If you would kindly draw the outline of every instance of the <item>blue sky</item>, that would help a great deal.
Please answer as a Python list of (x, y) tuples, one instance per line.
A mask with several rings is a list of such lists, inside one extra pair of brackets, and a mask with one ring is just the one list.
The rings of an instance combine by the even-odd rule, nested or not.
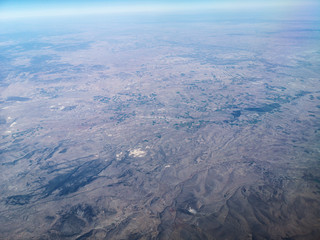
[(5, 19), (27, 17), (56, 16), (64, 15), (101, 14), (139, 13), (144, 12), (150, 13), (155, 12), (197, 12), (206, 10), (219, 11), (266, 11), (270, 9), (282, 10), (287, 11), (291, 9), (294, 11), (304, 8), (311, 9), (318, 9), (319, 5), (319, 1), (315, 0), (261, 0), (260, 1), (246, 0), (238, 1), (240, 0), (197, 0), (199, 1), (191, 0), (161, 0), (152, 1), (142, 0), (56, 0), (0, 0), (0, 19)]

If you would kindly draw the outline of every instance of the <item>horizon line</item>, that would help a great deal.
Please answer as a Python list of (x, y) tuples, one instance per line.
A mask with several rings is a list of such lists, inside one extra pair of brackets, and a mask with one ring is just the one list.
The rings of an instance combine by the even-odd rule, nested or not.
[(260, 3), (247, 1), (240, 3), (231, 2), (207, 3), (204, 2), (183, 4), (179, 3), (155, 4), (127, 4), (126, 6), (119, 4), (97, 4), (94, 6), (87, 6), (85, 5), (76, 7), (72, 7), (68, 5), (63, 5), (45, 9), (41, 8), (18, 10), (7, 9), (3, 11), (0, 7), (0, 20), (9, 20), (25, 18), (53, 17), (66, 16), (96, 15), (104, 15), (131, 14), (166, 13), (190, 13), (208, 11), (227, 11), (232, 12), (232, 11), (255, 10), (260, 10), (290, 7), (295, 7), (316, 4), (314, 1), (307, 1), (302, 3), (298, 1), (289, 2), (287, 1), (272, 1)]

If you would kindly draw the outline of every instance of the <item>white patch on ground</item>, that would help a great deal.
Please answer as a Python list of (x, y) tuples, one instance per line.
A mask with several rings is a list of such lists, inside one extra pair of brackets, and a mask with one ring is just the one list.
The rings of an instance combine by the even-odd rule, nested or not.
[(121, 160), (123, 156), (123, 152), (118, 153), (116, 155), (116, 159), (117, 161)]
[(62, 106), (58, 109), (62, 110), (66, 107)]
[(189, 206), (188, 211), (192, 214), (196, 214), (198, 212), (196, 210), (190, 207)]
[(16, 122), (14, 122), (9, 126), (12, 127), (17, 124), (16, 123)]
[(138, 157), (144, 157), (146, 154), (147, 153), (139, 148), (131, 150), (130, 149), (129, 156)]
[(14, 191), (18, 190), (18, 187), (16, 186), (10, 185), (9, 187), (8, 185), (8, 190), (14, 190)]
[(171, 165), (166, 165), (165, 168), (167, 168), (171, 167)]
[(9, 116), (9, 117), (6, 118), (9, 120), (11, 120), (13, 118)]

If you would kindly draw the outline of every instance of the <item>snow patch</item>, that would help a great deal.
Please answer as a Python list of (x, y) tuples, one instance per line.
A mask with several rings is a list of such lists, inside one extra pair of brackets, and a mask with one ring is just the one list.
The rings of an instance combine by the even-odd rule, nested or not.
[(129, 156), (138, 157), (144, 157), (146, 154), (147, 153), (140, 148), (138, 148), (136, 149), (130, 150), (129, 155)]
[(189, 206), (188, 211), (192, 214), (196, 214), (198, 212), (196, 210), (190, 207)]

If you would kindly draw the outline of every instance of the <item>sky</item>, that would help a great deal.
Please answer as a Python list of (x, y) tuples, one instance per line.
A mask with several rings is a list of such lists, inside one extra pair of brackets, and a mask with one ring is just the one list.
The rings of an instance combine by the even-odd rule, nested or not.
[(50, 16), (61, 16), (91, 14), (112, 14), (135, 13), (150, 13), (181, 12), (188, 13), (206, 11), (266, 11), (270, 10), (285, 11), (300, 11), (305, 8), (305, 12), (311, 11), (314, 15), (317, 9), (319, 10), (320, 1), (314, 0), (262, 0), (258, 1), (248, 0), (197, 0), (199, 1), (191, 0), (158, 0), (154, 1), (140, 0), (68, 0), (0, 0), (0, 19), (32, 18)]

